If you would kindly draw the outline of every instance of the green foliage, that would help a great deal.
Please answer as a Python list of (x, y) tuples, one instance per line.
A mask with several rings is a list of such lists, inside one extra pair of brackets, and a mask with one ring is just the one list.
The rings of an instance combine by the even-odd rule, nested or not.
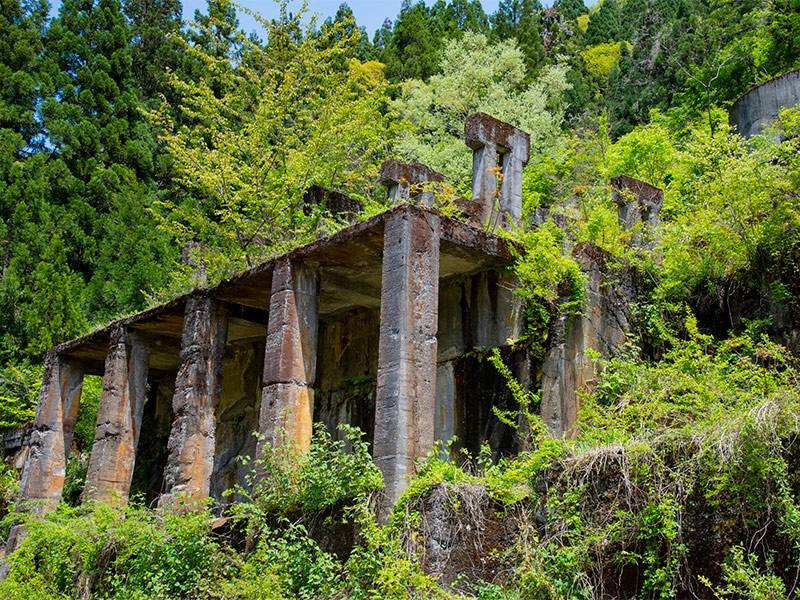
[(610, 177), (620, 174), (625, 174), (640, 179), (658, 187), (663, 187), (668, 180), (668, 174), (678, 156), (668, 130), (658, 122), (656, 113), (651, 124), (637, 128), (631, 132), (621, 137), (609, 150), (605, 166), (606, 174)]
[[(785, 584), (778, 576), (773, 573), (769, 572), (773, 564), (772, 555), (765, 562), (765, 573), (760, 567), (758, 557), (749, 553), (741, 546), (734, 546), (728, 558), (723, 566), (724, 577), (726, 584), (722, 589), (714, 590), (715, 596), (720, 599), (732, 597), (753, 600), (778, 600), (788, 597)], [(714, 589), (710, 582), (704, 578), (703, 583)]]
[(629, 42), (620, 41), (615, 44), (609, 43), (603, 43), (592, 46), (587, 46), (586, 50), (581, 54), (585, 62), (590, 73), (602, 82), (608, 79), (612, 69), (618, 62), (622, 54), (622, 45), (625, 44), (629, 52), (632, 48)]
[(127, 599), (160, 597), (165, 598), (187, 597), (197, 590), (202, 580), (214, 571), (215, 564), (212, 560), (219, 546), (207, 536), (209, 520), (207, 512), (179, 516), (166, 511), (151, 511), (129, 502), (125, 507), (92, 504), (73, 509), (62, 506), (43, 520), (33, 520), (27, 523), (29, 534), (23, 546), (11, 559), (11, 571), (7, 580), (0, 585), (0, 592), (7, 598), (41, 598), (72, 597), (80, 590), (87, 589), (95, 597)]
[(84, 375), (79, 412), (74, 435), (76, 444), (80, 452), (87, 453), (91, 452), (94, 440), (99, 403), (102, 390), (102, 377), (94, 375)]
[(356, 428), (341, 424), (338, 429), (344, 434), (344, 439), (334, 440), (322, 424), (316, 423), (310, 447), (303, 452), (292, 440), (287, 440), (279, 447), (273, 448), (267, 443), (253, 462), (254, 472), (249, 478), (248, 483), (253, 489), (237, 488), (237, 492), (243, 495), (249, 501), (236, 509), (252, 517), (258, 514), (262, 519), (271, 514), (295, 515), (299, 513), (320, 511), (326, 508), (336, 508), (360, 502), (368, 495), (381, 489), (383, 484), (380, 472), (371, 460), (368, 444), (362, 438), (363, 434)]
[(36, 407), (43, 371), (41, 367), (22, 364), (18, 366), (10, 365), (0, 370), (0, 428), (14, 427), (32, 420), (35, 414)]
[(519, 243), (520, 247), (511, 246), (516, 258), (514, 269), (520, 280), (521, 286), (516, 293), (529, 300), (542, 302), (553, 306), (560, 295), (568, 296), (569, 302), (560, 307), (568, 312), (579, 312), (584, 296), (583, 276), (575, 260), (562, 254), (561, 247), (564, 241), (564, 234), (551, 221), (535, 229), (519, 231), (513, 239)]
[(433, 75), (428, 82), (410, 78), (402, 84), (399, 97), (390, 103), (392, 110), (401, 118), (412, 122), (414, 130), (403, 130), (396, 144), (396, 152), (406, 159), (421, 162), (443, 173), (454, 183), (466, 184), (471, 171), (470, 151), (463, 143), (464, 120), (470, 114), (481, 110), (530, 133), (532, 153), (541, 150), (554, 136), (560, 127), (563, 119), (562, 93), (567, 87), (565, 66), (557, 65), (543, 71), (534, 83), (526, 84), (526, 73), (521, 51), (513, 39), (493, 44), (482, 34), (465, 33), (462, 38), (446, 42), (443, 50), (440, 74)]
[(0, 463), (0, 519), (5, 519), (6, 515), (11, 511), (16, 500), (19, 489), (19, 475), (14, 467), (3, 459)]
[[(321, 214), (317, 210), (307, 214), (303, 209), (303, 193), (314, 183), (365, 198), (371, 197), (373, 182), (368, 174), (375, 172), (384, 155), (384, 141), (388, 133), (386, 120), (378, 111), (384, 99), (385, 84), (378, 72), (369, 77), (358, 61), (347, 62), (349, 38), (343, 38), (340, 23), (312, 36), (314, 21), (301, 31), (301, 14), (289, 13), (284, 1), (279, 19), (260, 22), (266, 30), (268, 42), (264, 47), (238, 36), (239, 57), (219, 56), (206, 47), (186, 44), (185, 50), (208, 74), (199, 80), (183, 80), (174, 75), (171, 84), (180, 98), (179, 106), (170, 107), (166, 104), (149, 115), (162, 129), (162, 140), (172, 157), (182, 186), (194, 196), (183, 201), (163, 200), (167, 213), (160, 222), (180, 243), (200, 243), (193, 261), (204, 264), (207, 281), (193, 281), (203, 285), (313, 238)], [(173, 120), (171, 110), (179, 111), (185, 124)], [(202, 31), (213, 38), (214, 30), (209, 27)]]
[(676, 192), (666, 210), (674, 215), (674, 221), (664, 228), (664, 273), (669, 285), (691, 290), (736, 274), (750, 273), (751, 280), (764, 290), (775, 275), (776, 267), (788, 260), (797, 241), (798, 223), (798, 199), (791, 182), (792, 163), (787, 164), (774, 160), (776, 148), (765, 140), (760, 147), (750, 147), (746, 152), (743, 140), (723, 128), (713, 139), (705, 131), (695, 131), (693, 138), (686, 145), (681, 157), (684, 171), (675, 187)]
[[(226, 582), (225, 586), (234, 593), (241, 594), (237, 587), (241, 584), (266, 597), (309, 599), (330, 596), (342, 586), (341, 566), (333, 555), (322, 551), (317, 544), (310, 536), (303, 525), (282, 519), (276, 529), (264, 528), (259, 529), (260, 539), (255, 550), (247, 559), (237, 580)], [(254, 588), (256, 583), (267, 588), (257, 592)], [(226, 598), (228, 596), (212, 594), (212, 597)], [(259, 598), (263, 596), (244, 596)]]

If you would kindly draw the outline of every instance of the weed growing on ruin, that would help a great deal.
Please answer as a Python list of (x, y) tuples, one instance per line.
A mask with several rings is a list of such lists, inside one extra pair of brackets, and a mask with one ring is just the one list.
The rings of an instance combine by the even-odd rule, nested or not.
[[(562, 252), (565, 235), (554, 223), (548, 222), (536, 228), (515, 230), (510, 238), (513, 242), (509, 247), (515, 258), (514, 270), (520, 282), (520, 286), (516, 291), (517, 295), (528, 301), (532, 328), (546, 326), (556, 309), (569, 313), (579, 313), (584, 299), (583, 275), (576, 260)], [(565, 297), (566, 301), (556, 304), (560, 297)]]
[[(272, 514), (292, 515), (354, 504), (383, 487), (381, 473), (371, 460), (368, 443), (363, 439), (363, 433), (356, 428), (343, 424), (338, 426), (345, 439), (334, 439), (321, 423), (316, 423), (314, 429), (311, 444), (307, 451), (301, 451), (294, 441), (285, 436), (283, 445), (274, 448), (260, 439), (263, 450), (255, 460), (244, 457), (244, 463), (253, 465), (253, 471), (246, 479), (246, 486), (236, 486), (235, 491), (248, 500), (236, 507), (238, 515), (259, 518)], [(346, 451), (348, 444), (351, 449)]]

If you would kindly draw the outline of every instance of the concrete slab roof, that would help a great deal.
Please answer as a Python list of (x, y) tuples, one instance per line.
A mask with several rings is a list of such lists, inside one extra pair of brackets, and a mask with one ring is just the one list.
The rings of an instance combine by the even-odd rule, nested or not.
[(442, 216), (436, 209), (408, 204), (402, 204), (338, 232), (305, 245), (235, 275), (212, 287), (195, 289), (168, 302), (114, 321), (83, 336), (57, 346), (52, 350), (62, 356), (82, 363), (88, 374), (102, 374), (111, 334), (116, 327), (124, 326), (146, 332), (151, 339), (150, 369), (156, 371), (176, 370), (180, 364), (180, 347), (186, 299), (195, 296), (212, 297), (230, 304), (228, 344), (266, 337), (272, 277), (276, 260), (287, 258), (302, 261), (320, 268), (320, 318), (327, 318), (351, 310), (380, 307), (384, 222), (388, 216), (398, 213), (439, 213), (441, 218), (439, 279), (471, 274), (479, 271), (510, 264), (513, 258), (505, 239), (454, 218)]

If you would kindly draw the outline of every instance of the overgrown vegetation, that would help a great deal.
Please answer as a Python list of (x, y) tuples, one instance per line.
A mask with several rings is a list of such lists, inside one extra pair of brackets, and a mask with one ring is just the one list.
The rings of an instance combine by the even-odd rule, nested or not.
[[(0, 428), (23, 424), (33, 416), (45, 349), (107, 320), (196, 285), (215, 282), (234, 271), (343, 225), (320, 207), (303, 207), (303, 191), (314, 182), (364, 200), (363, 219), (385, 209), (376, 169), (386, 155), (424, 161), (449, 175), (438, 199), (448, 214), (469, 173), (469, 152), (459, 141), (465, 115), (480, 109), (531, 132), (534, 154), (524, 174), (524, 223), (539, 208), (559, 215), (559, 223), (513, 231), (521, 295), (526, 299), (530, 347), (539, 352), (556, 311), (586, 312), (585, 290), (572, 245), (591, 242), (646, 279), (646, 293), (631, 310), (639, 334), (625, 350), (604, 360), (596, 356), (597, 386), (585, 397), (575, 440), (553, 439), (537, 414), (538, 396), (516, 385), (497, 352), (488, 357), (508, 381), (521, 412), (498, 410), (496, 417), (529, 438), (523, 454), (493, 464), (488, 446), (477, 456), (449, 456), (450, 446), (434, 449), (385, 525), (375, 518), (381, 477), (356, 429), (339, 442), (319, 428), (307, 453), (287, 445), (248, 459), (256, 470), (212, 530), (219, 506), (190, 514), (144, 508), (136, 498), (124, 506), (77, 504), (94, 431), (101, 382), (87, 376), (74, 443), (84, 458), (69, 462), (62, 506), (44, 519), (28, 522), (29, 535), (0, 590), (4, 598), (497, 598), (796, 598), (800, 576), (800, 465), (797, 360), (775, 342), (771, 308), (797, 305), (800, 165), (800, 109), (784, 111), (774, 131), (746, 142), (729, 129), (725, 109), (751, 85), (798, 66), (799, 12), (792, 2), (651, 2), (607, 0), (588, 10), (580, 1), (558, 0), (547, 10), (535, 1), (502, 0), (495, 15), (486, 15), (478, 2), (404, 3), (399, 15), (369, 39), (345, 6), (320, 26), (282, 4), (279, 18), (263, 22), (265, 40), (240, 33), (234, 4), (214, 0), (191, 28), (181, 28), (179, 2), (65, 1), (51, 20), (45, 3), (7, 1), (0, 17), (0, 74), (12, 84), (0, 90), (0, 235), (5, 242), (0, 281)], [(655, 244), (643, 249), (620, 225), (609, 179), (624, 172), (666, 192)], [(5, 534), (12, 521), (28, 518), (11, 509), (19, 480), (6, 463), (0, 470), (0, 510)], [(699, 323), (691, 309), (711, 298), (728, 305), (726, 323)], [(728, 300), (737, 289), (760, 299), (756, 312), (735, 319)]]
[[(579, 436), (572, 441), (550, 437), (534, 409), (536, 399), (514, 387), (529, 425), (530, 450), (492, 465), (490, 454), (463, 462), (433, 452), (397, 506), (389, 526), (376, 523), (374, 500), (381, 478), (356, 430), (345, 431), (351, 450), (319, 428), (307, 454), (288, 447), (268, 451), (257, 462), (247, 501), (235, 506), (227, 533), (211, 533), (209, 511), (186, 515), (142, 508), (134, 501), (124, 507), (96, 506), (62, 507), (44, 520), (29, 523), (31, 534), (13, 560), (12, 574), (0, 589), (7, 598), (101, 597), (110, 598), (287, 598), (350, 597), (354, 598), (457, 597), (499, 598), (710, 597), (786, 598), (794, 594), (800, 561), (797, 551), (800, 514), (797, 509), (800, 408), (796, 360), (756, 329), (720, 342), (700, 333), (690, 312), (679, 330), (669, 332), (668, 350), (659, 361), (646, 360), (636, 348), (596, 365), (602, 374), (595, 393), (585, 398)], [(320, 531), (322, 520), (327, 528), (348, 528), (356, 547), (341, 554)], [(472, 566), (456, 578), (460, 544), (466, 543)]]

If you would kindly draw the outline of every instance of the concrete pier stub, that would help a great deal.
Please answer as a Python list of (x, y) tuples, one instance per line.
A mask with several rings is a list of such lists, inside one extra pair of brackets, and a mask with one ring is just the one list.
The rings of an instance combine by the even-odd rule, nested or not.
[(261, 408), (259, 423), (260, 433), (272, 447), (279, 447), (285, 442), (294, 442), (301, 451), (307, 449), (311, 443), (314, 402), (314, 385), (316, 373), (318, 331), (319, 327), (319, 279), (317, 268), (285, 258), (278, 261), (273, 272), (267, 336), (265, 351)]
[[(380, 181), (387, 189), (388, 198), (395, 203), (411, 202), (413, 193), (413, 186), (428, 182), (444, 182), (444, 175), (423, 164), (414, 162), (404, 163), (394, 159), (390, 159), (383, 162), (381, 168)], [(432, 191), (423, 191), (415, 196), (416, 203), (432, 206), (435, 199)]]
[[(514, 224), (519, 224), (522, 211), (522, 170), (530, 158), (530, 136), (525, 132), (486, 114), (478, 112), (468, 116), (465, 122), (465, 144), (473, 150), (473, 185), (472, 200), (480, 205), (481, 221), (493, 229), (498, 225), (507, 230)], [(497, 187), (497, 168), (503, 179), (498, 194)], [(496, 201), (499, 214), (495, 209)]]
[(145, 401), (150, 350), (148, 342), (137, 332), (120, 325), (112, 333), (105, 365), (93, 447), (88, 466), (86, 480), (86, 497), (98, 501), (127, 500), (132, 478)]
[(385, 223), (382, 275), (381, 304), (374, 440), (374, 460), (383, 473), (385, 493), (382, 511), (384, 518), (408, 484), (407, 476), (414, 473), (414, 460), (430, 451), (434, 441), (438, 308), (440, 218), (435, 214), (410, 210), (392, 214)]
[(210, 480), (213, 469), (215, 448), (216, 420), (215, 412), (220, 399), (222, 379), (222, 362), (227, 339), (228, 312), (224, 304), (212, 298), (192, 297), (186, 300), (181, 345), (181, 365), (177, 374), (172, 402), (174, 418), (169, 436), (167, 465), (164, 475), (164, 487), (168, 492), (159, 499), (159, 505), (174, 504), (181, 501), (181, 495), (186, 501), (206, 499), (210, 492)]
[(646, 248), (652, 248), (657, 240), (656, 231), (660, 223), (659, 214), (664, 202), (664, 194), (661, 189), (645, 182), (629, 176), (622, 174), (611, 178), (611, 183), (614, 189), (613, 198), (618, 208), (618, 219), (620, 227), (624, 230), (632, 232), (631, 245)]

